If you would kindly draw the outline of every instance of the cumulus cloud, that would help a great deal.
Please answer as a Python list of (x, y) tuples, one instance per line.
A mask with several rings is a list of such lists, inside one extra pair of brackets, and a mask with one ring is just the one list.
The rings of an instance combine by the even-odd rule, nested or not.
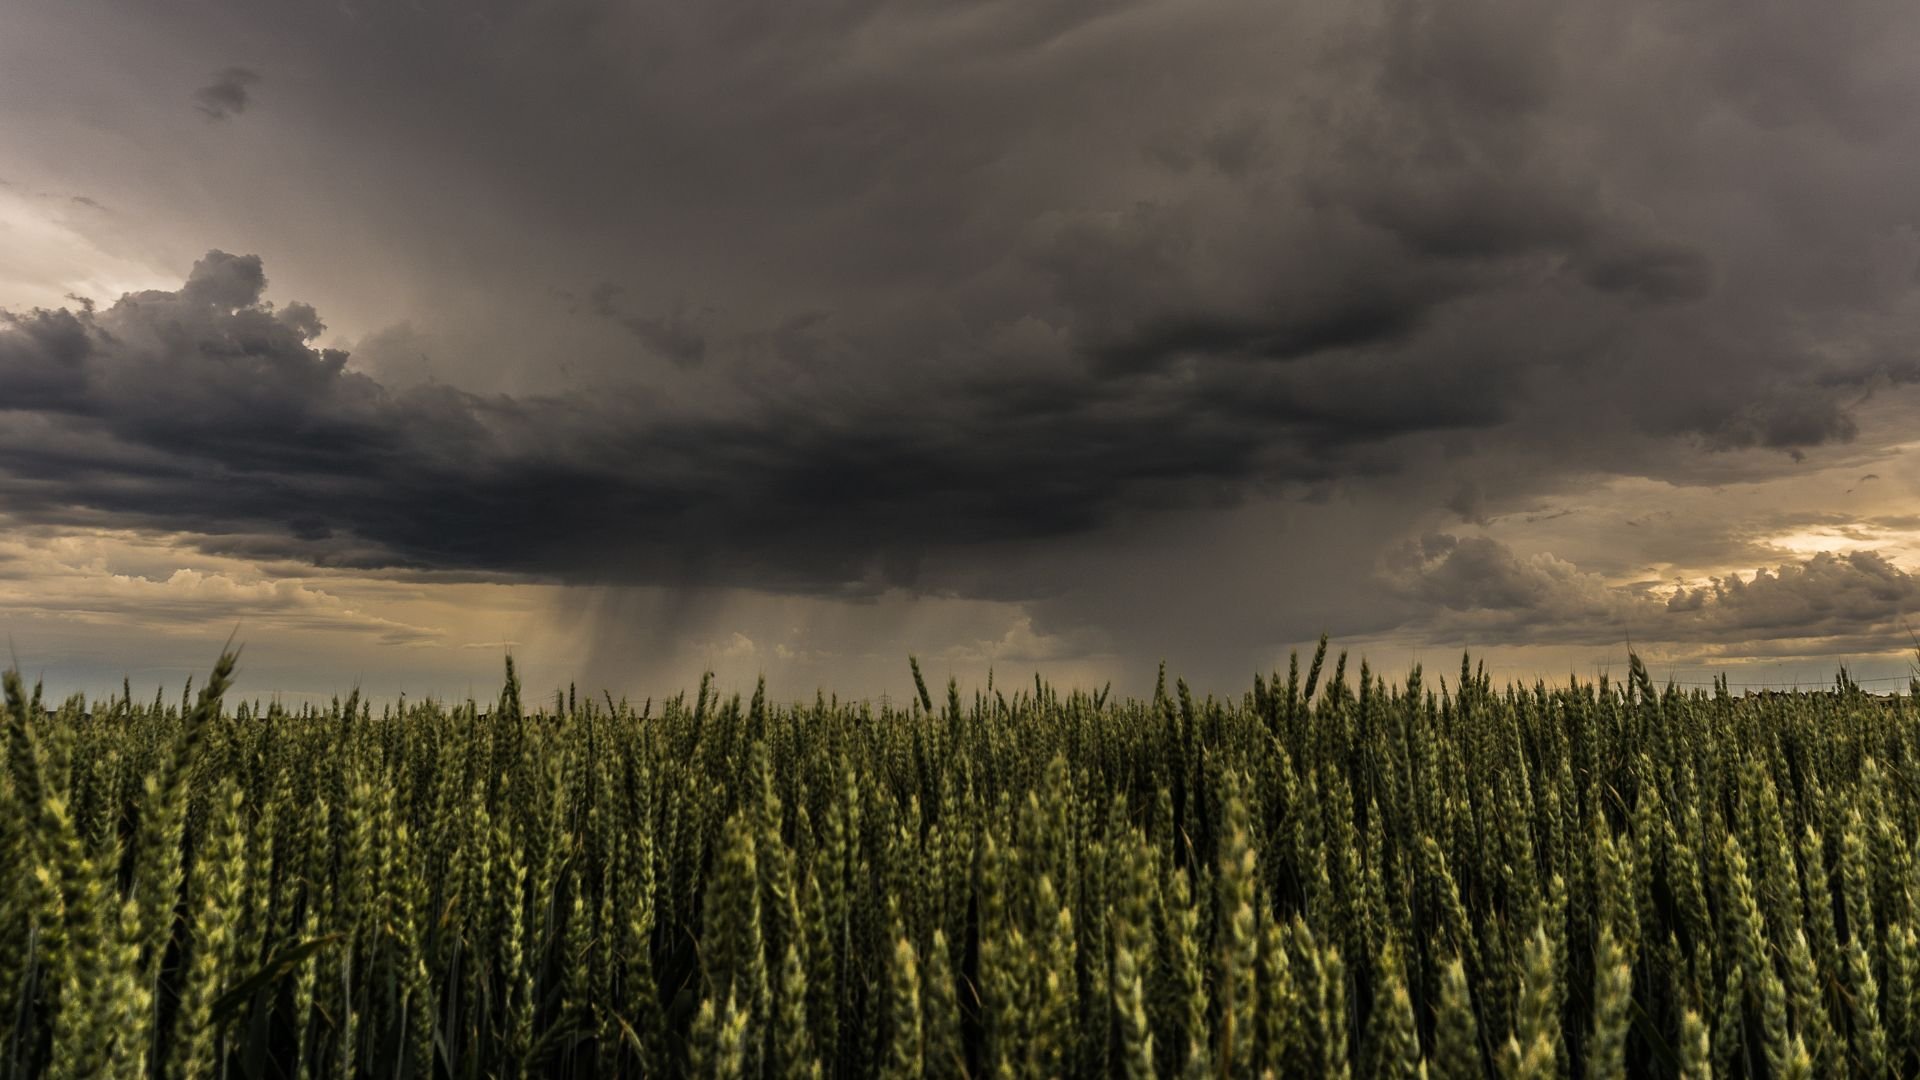
[(1016, 616), (998, 639), (981, 639), (956, 644), (938, 653), (936, 658), (950, 663), (981, 665), (1001, 664), (1032, 665), (1067, 659), (1081, 659), (1100, 656), (1100, 644), (1097, 635), (1085, 630), (1072, 633), (1051, 634), (1036, 630), (1031, 614), (1022, 613)]
[(1876, 552), (1863, 550), (1842, 554), (1820, 552), (1800, 563), (1759, 569), (1747, 580), (1733, 575), (1707, 585), (1675, 592), (1666, 604), (1670, 613), (1699, 617), (1716, 638), (1742, 640), (1851, 634), (1892, 627), (1920, 608), (1920, 581)]
[(1564, 633), (1571, 626), (1586, 625), (1604, 641), (1617, 635), (1621, 620), (1632, 615), (1642, 603), (1633, 593), (1610, 587), (1601, 576), (1585, 572), (1548, 552), (1523, 557), (1501, 542), (1482, 536), (1460, 538), (1447, 533), (1430, 533), (1402, 547), (1389, 562), (1387, 572), (1406, 596), (1443, 622), (1463, 618), (1506, 634)]
[(1766, 642), (1826, 643), (1829, 652), (1882, 652), (1911, 646), (1907, 620), (1920, 606), (1920, 579), (1876, 551), (1823, 552), (1741, 576), (1733, 572), (1698, 585), (1670, 588), (1648, 581), (1617, 584), (1546, 552), (1524, 556), (1491, 537), (1432, 533), (1400, 547), (1384, 564), (1383, 575), (1421, 611), (1412, 621), (1449, 639), (1464, 636), (1486, 644), (1665, 642), (1700, 647), (1758, 648)]

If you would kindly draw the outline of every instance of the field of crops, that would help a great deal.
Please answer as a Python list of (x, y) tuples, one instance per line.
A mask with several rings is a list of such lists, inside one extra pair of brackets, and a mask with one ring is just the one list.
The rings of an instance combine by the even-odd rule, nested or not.
[(287, 711), (222, 701), (232, 662), (179, 702), (73, 701), (52, 710), (9, 677), (0, 842), (0, 1077), (1220, 1076), (1515, 1077), (1904, 1075), (1920, 1066), (1919, 708), (1837, 681), (1833, 692), (1756, 700), (1655, 688), (1637, 663), (1625, 684), (1496, 689), (1477, 672), (1392, 685), (1316, 658), (1232, 701), (1194, 699), (1181, 684), (1129, 702), (1035, 685), (920, 694), (903, 711), (819, 700), (791, 707), (700, 692), (661, 703), (523, 699), (512, 672), (497, 703)]

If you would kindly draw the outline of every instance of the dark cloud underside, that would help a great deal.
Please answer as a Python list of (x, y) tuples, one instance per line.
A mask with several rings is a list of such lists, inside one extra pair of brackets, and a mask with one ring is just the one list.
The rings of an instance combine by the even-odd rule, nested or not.
[[(347, 366), (347, 353), (312, 346), (323, 325), (309, 306), (265, 304), (261, 260), (210, 252), (179, 290), (133, 293), (106, 307), (13, 315), (0, 341), (1, 408), (14, 417), (0, 443), (0, 487), (10, 512), (29, 521), (113, 520), (203, 535), (208, 545), (350, 565), (474, 569), (579, 579), (744, 584), (823, 590), (910, 582), (920, 556), (979, 544), (1080, 534), (1129, 513), (1231, 496), (1258, 479), (1312, 479), (1341, 473), (1340, 451), (1313, 434), (1329, 419), (1303, 408), (1290, 418), (1231, 401), (1210, 385), (1084, 376), (1058, 384), (955, 376), (919, 389), (914, 404), (793, 401), (738, 415), (695, 419), (630, 396), (481, 397), (443, 384), (392, 389)], [(1421, 429), (1427, 415), (1381, 413), (1378, 439)]]

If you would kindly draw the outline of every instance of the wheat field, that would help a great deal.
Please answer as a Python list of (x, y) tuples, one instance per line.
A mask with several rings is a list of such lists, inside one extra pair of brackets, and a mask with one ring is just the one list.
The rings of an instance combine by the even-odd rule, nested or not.
[(0, 838), (0, 1077), (1509, 1077), (1912, 1075), (1920, 1064), (1919, 698), (1871, 698), (1841, 675), (1830, 692), (1752, 698), (1655, 686), (1637, 659), (1626, 682), (1495, 687), (1479, 669), (1390, 683), (1340, 657), (1326, 678), (1321, 652), (1234, 700), (1196, 699), (1181, 682), (1134, 701), (1034, 684), (932, 694), (913, 665), (919, 695), (904, 708), (698, 693), (640, 705), (561, 694), (535, 708), (509, 665), (498, 701), (287, 709), (226, 701), (233, 656), (179, 701), (71, 700), (53, 708), (8, 675)]

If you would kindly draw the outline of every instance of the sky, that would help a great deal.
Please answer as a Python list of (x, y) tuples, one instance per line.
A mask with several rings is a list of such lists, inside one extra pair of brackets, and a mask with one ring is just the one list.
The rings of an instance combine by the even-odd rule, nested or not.
[(910, 693), (909, 652), (933, 677), (1150, 689), (1160, 660), (1200, 688), (1235, 694), (1324, 633), (1395, 677), (1415, 663), (1450, 673), (1469, 649), (1501, 676), (1555, 681), (1624, 670), (1629, 648), (1676, 682), (1826, 683), (1840, 666), (1894, 690), (1914, 667), (1920, 582), (1920, 74), (1920, 9), (1898, 0), (1630, 0), (1598, 6), (1518, 0), (890, 0), (652, 2), (12, 0), (0, 14), (0, 624), (22, 669), (58, 689), (177, 686), (232, 638), (244, 644), (240, 690), (296, 700), (341, 692), (492, 697), (511, 652), (531, 689), (661, 695), (713, 671), (731, 689), (764, 675), (776, 699)]

